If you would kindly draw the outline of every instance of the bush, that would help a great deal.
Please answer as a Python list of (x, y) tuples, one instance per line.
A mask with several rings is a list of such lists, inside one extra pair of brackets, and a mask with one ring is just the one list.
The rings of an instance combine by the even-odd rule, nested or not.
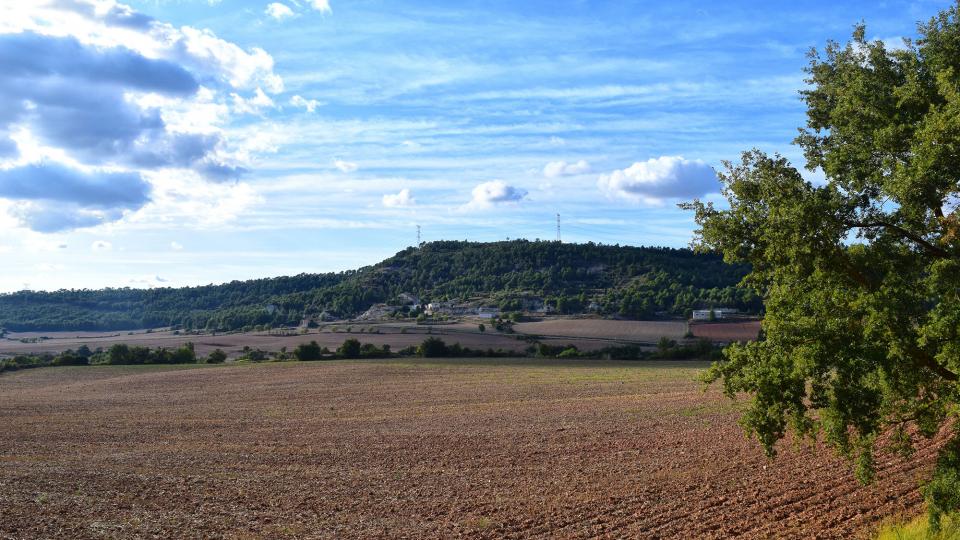
[(320, 346), (316, 341), (312, 341), (307, 344), (299, 344), (294, 351), (294, 357), (301, 361), (313, 361), (322, 359), (322, 351)]
[(209, 354), (206, 361), (210, 364), (220, 364), (225, 362), (227, 358), (227, 354), (221, 349), (217, 348)]
[(361, 344), (357, 339), (351, 338), (345, 341), (337, 350), (338, 355), (344, 358), (359, 358), (361, 355)]
[(423, 341), (418, 348), (418, 355), (422, 357), (442, 357), (448, 355), (448, 350), (444, 341), (438, 338), (430, 337)]

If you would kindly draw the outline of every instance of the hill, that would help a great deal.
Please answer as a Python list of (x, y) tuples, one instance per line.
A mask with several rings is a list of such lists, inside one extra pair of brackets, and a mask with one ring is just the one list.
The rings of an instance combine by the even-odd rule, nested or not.
[(680, 249), (517, 240), (491, 243), (440, 241), (404, 250), (378, 264), (353, 271), (261, 279), (195, 287), (143, 289), (115, 288), (96, 290), (24, 291), (0, 295), (0, 327), (13, 331), (48, 330), (119, 330), (172, 326), (224, 330), (296, 324), (305, 317), (326, 312), (342, 318), (354, 317), (376, 303), (396, 303), (402, 292), (419, 296), (422, 302), (452, 300), (516, 311), (537, 302), (552, 306), (562, 313), (578, 313), (591, 307), (602, 314), (636, 318), (651, 318), (668, 315), (680, 316), (694, 308), (728, 306), (756, 312), (762, 304), (751, 292), (735, 287), (748, 268), (725, 264), (719, 256)]

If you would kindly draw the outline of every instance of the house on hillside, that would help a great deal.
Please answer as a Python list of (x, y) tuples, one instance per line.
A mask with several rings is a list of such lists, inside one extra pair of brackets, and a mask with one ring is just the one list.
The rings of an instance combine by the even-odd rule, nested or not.
[(450, 313), (453, 307), (453, 302), (446, 301), (444, 302), (432, 302), (427, 304), (426, 309), (426, 313), (430, 315), (438, 313)]
[(476, 311), (476, 315), (480, 318), (485, 319), (494, 319), (500, 315), (500, 309), (492, 307), (478, 307)]

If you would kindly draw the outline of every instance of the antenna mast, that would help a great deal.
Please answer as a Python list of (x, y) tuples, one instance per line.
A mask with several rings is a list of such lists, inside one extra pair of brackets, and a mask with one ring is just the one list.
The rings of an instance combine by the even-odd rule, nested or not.
[(562, 241), (561, 238), (561, 234), (560, 215), (558, 212), (556, 215), (556, 240), (558, 243)]
[(419, 248), (421, 244), (421, 227), (420, 225), (416, 225), (417, 235), (417, 245), (416, 243), (417, 248)]

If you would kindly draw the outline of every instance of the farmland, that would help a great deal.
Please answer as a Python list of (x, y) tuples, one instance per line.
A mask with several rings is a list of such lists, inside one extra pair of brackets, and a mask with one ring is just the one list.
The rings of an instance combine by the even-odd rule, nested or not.
[(461, 359), (315, 362), (206, 366), (115, 366), (35, 369), (0, 375), (0, 410), (6, 426), (0, 441), (0, 537), (297, 537), (301, 538), (474, 537), (821, 537), (847, 537), (871, 530), (884, 517), (921, 511), (917, 484), (927, 473), (935, 448), (923, 447), (910, 461), (886, 456), (878, 462), (879, 480), (868, 488), (857, 485), (846, 465), (824, 450), (782, 448), (779, 458), (769, 462), (735, 423), (741, 407), (694, 381), (705, 364), (681, 363)]
[[(520, 352), (529, 345), (528, 335), (550, 345), (574, 344), (582, 350), (589, 351), (620, 344), (654, 344), (662, 337), (682, 341), (688, 326), (684, 321), (628, 321), (576, 318), (553, 318), (534, 322), (525, 322), (514, 325), (514, 333), (508, 334), (495, 331), (488, 320), (484, 333), (479, 330), (479, 321), (439, 325), (419, 325), (407, 322), (346, 322), (325, 324), (310, 331), (209, 333), (184, 334), (167, 330), (110, 332), (30, 332), (10, 333), (0, 340), (0, 357), (19, 354), (58, 353), (85, 345), (91, 349), (108, 348), (116, 342), (135, 346), (177, 348), (189, 342), (196, 346), (198, 354), (205, 355), (218, 348), (235, 358), (246, 347), (275, 352), (285, 347), (291, 350), (299, 344), (313, 340), (333, 350), (349, 337), (379, 346), (386, 344), (397, 350), (421, 343), (427, 336), (433, 336), (474, 349)], [(723, 342), (733, 339), (753, 339), (760, 325), (754, 321), (742, 323), (708, 323), (692, 325), (693, 335)]]

